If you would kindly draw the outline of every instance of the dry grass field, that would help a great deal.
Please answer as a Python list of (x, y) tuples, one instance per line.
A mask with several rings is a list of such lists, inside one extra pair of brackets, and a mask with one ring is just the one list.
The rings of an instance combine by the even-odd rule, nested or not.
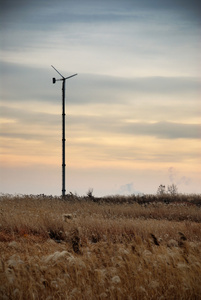
[(153, 196), (140, 196), (96, 198), (89, 194), (87, 198), (69, 194), (64, 201), (59, 198), (41, 195), (37, 196), (19, 196), (1, 195), (0, 200), (0, 299), (44, 299), (48, 300), (55, 299), (117, 299), (121, 300), (148, 299), (201, 299), (201, 195)]

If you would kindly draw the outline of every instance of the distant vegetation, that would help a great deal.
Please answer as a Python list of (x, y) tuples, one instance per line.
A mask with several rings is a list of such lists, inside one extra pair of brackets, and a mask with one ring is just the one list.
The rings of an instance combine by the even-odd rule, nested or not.
[(185, 195), (166, 191), (161, 193), (159, 189), (157, 195), (121, 196), (95, 197), (91, 188), (84, 197), (70, 193), (64, 198), (41, 195), (36, 196), (30, 195), (22, 196), (0, 195), (0, 299), (126, 299), (201, 299), (201, 195)]

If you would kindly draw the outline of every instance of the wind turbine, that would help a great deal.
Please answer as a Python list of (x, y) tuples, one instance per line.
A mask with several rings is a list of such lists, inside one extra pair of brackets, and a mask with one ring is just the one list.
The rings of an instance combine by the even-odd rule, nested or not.
[(79, 74), (74, 74), (70, 76), (66, 77), (63, 76), (55, 67), (51, 65), (51, 66), (61, 77), (61, 79), (52, 78), (53, 85), (54, 83), (55, 85), (56, 81), (62, 81), (62, 196), (64, 199), (66, 190), (65, 187), (65, 166), (66, 168), (65, 159), (65, 140), (66, 142), (65, 135), (65, 81), (70, 78), (75, 76)]

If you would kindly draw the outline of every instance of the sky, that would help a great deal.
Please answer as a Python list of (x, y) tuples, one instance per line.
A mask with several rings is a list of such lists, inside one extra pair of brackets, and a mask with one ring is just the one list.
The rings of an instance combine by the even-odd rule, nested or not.
[(142, 193), (146, 194), (155, 193), (160, 184), (167, 185), (176, 184), (180, 193), (201, 193), (201, 38), (201, 2), (181, 0), (106, 0), (98, 1), (82, 0), (39, 0), (0, 0), (0, 147), (1, 151), (0, 166), (0, 193), (61, 195), (62, 183), (62, 115), (62, 88), (60, 80), (52, 85), (52, 77), (60, 78), (51, 65), (66, 77), (78, 72), (77, 76), (66, 81), (66, 191), (85, 196), (90, 188), (95, 196), (101, 196), (121, 194), (126, 195)]

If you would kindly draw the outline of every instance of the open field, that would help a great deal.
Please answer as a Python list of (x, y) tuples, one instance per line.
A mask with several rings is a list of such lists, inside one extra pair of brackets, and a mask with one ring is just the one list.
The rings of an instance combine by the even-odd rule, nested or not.
[(37, 196), (17, 196), (1, 195), (0, 201), (0, 299), (130, 299), (201, 299), (201, 195), (154, 196), (124, 197), (117, 196), (104, 198), (80, 197), (70, 194), (65, 201), (58, 198), (41, 195)]

